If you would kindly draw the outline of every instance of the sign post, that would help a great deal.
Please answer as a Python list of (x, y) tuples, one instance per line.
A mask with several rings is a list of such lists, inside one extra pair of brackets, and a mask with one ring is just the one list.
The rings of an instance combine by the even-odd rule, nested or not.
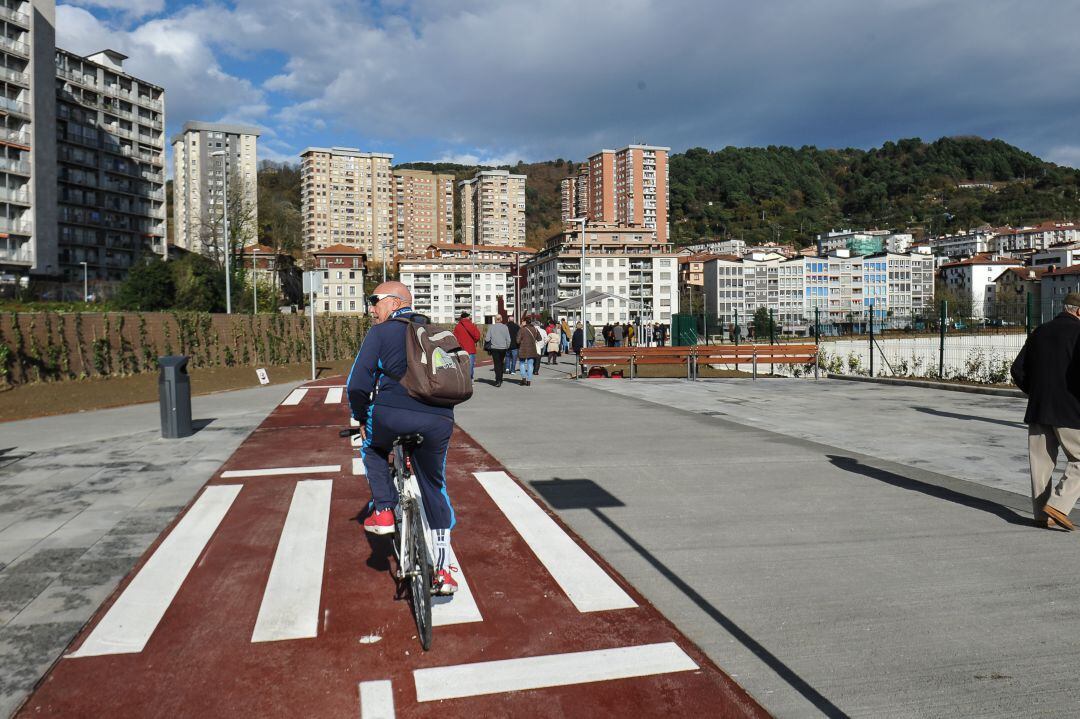
[(323, 276), (321, 271), (308, 271), (303, 273), (303, 290), (308, 295), (309, 300), (311, 331), (311, 379), (313, 382), (316, 378), (316, 353), (315, 330), (315, 308), (316, 296), (322, 289), (322, 284)]

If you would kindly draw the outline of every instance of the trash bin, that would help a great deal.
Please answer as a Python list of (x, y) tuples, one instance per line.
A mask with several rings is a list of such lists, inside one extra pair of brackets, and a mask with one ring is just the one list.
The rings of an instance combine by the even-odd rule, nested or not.
[(163, 438), (181, 438), (193, 435), (192, 422), (190, 377), (187, 371), (187, 364), (190, 359), (186, 356), (159, 356), (159, 402), (161, 418), (161, 430)]

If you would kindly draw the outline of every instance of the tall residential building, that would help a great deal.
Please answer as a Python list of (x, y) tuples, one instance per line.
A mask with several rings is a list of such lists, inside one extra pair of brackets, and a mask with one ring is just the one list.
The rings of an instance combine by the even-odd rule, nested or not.
[(589, 158), (586, 199), (588, 203), (586, 215), (591, 223), (609, 224), (627, 227), (639, 227), (655, 231), (659, 242), (667, 242), (669, 234), (668, 219), (669, 208), (668, 155), (670, 148), (644, 145), (631, 145), (619, 150), (602, 150)]
[(55, 76), (52, 66), (55, 52), (55, 0), (4, 0), (0, 5), (0, 89), (0, 205), (0, 281), (25, 281), (31, 274), (56, 277), (61, 269), (56, 230), (56, 177)]
[[(174, 240), (176, 245), (186, 250), (217, 256), (224, 251), (222, 219), (224, 215), (224, 202), (228, 200), (229, 233), (239, 247), (258, 241), (257, 192), (257, 139), (260, 133), (258, 129), (246, 126), (220, 123), (188, 122), (172, 140), (174, 156)], [(227, 178), (228, 198), (224, 193)]]
[(323, 148), (309, 147), (301, 153), (301, 171), (303, 238), (305, 252), (310, 254), (331, 246), (340, 245), (356, 248), (366, 254), (369, 262), (392, 261), (395, 245), (395, 183), (391, 171), (392, 154), (362, 152), (358, 149), (341, 147)]
[(562, 220), (564, 224), (574, 218), (578, 218), (588, 215), (588, 189), (589, 165), (582, 164), (575, 175), (562, 180), (560, 185), (561, 193), (561, 200)]
[(58, 233), (60, 267), (68, 280), (82, 279), (84, 262), (88, 279), (121, 280), (145, 252), (166, 256), (164, 89), (126, 73), (121, 68), (126, 55), (108, 49), (85, 58), (58, 48), (55, 55)]
[(413, 295), (413, 305), (416, 310), (428, 316), (432, 322), (450, 324), (456, 322), (462, 312), (469, 312), (473, 320), (479, 324), (487, 323), (500, 309), (500, 299), (504, 309), (514, 316), (514, 282), (511, 264), (506, 262), (472, 257), (407, 258), (399, 262), (400, 278)]
[(394, 170), (396, 253), (411, 257), (422, 255), (430, 245), (452, 243), (454, 219), (453, 200), (454, 177), (450, 174), (439, 174), (426, 171), (404, 170)]
[(459, 183), (462, 220), (462, 240), (464, 244), (523, 246), (526, 238), (525, 215), (525, 175), (514, 175), (505, 170), (479, 171), (474, 178)]

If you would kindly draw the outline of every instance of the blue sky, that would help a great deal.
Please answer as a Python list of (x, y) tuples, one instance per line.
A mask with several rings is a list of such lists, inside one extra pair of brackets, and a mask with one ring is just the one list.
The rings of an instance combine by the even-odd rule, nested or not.
[(172, 133), (188, 120), (227, 120), (260, 126), (262, 158), (294, 161), (306, 145), (341, 145), (394, 153), (396, 162), (442, 160), (493, 164), (561, 158), (579, 160), (599, 149), (641, 142), (685, 148), (781, 144), (869, 148), (890, 139), (971, 134), (1002, 138), (1051, 161), (1080, 166), (1080, 47), (1064, 29), (1080, 27), (1080, 4), (1031, 0), (763, 0), (753, 3), (731, 0), (386, 0), (377, 3), (339, 0), (235, 0), (231, 2), (152, 0), (61, 0), (57, 10), (57, 45), (85, 55), (109, 46), (128, 54), (127, 70), (166, 87), (167, 123)]

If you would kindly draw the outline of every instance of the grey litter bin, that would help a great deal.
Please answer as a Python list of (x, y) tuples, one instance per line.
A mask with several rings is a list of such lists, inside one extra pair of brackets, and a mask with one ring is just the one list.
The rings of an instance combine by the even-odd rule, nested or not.
[(161, 418), (161, 430), (163, 438), (181, 438), (193, 435), (192, 422), (190, 377), (187, 371), (187, 364), (190, 359), (186, 356), (159, 356), (159, 402)]

